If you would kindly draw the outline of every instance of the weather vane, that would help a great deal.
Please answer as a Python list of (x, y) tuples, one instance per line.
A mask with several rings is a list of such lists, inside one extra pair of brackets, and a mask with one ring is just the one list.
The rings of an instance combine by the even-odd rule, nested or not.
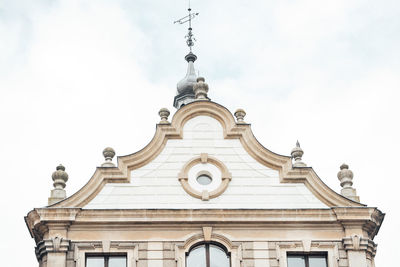
[(190, 50), (191, 53), (192, 51), (192, 46), (194, 45), (194, 41), (196, 41), (196, 40), (193, 36), (191, 24), (192, 19), (194, 19), (200, 13), (191, 13), (190, 2), (189, 0), (189, 6), (188, 10), (189, 14), (186, 16), (178, 20), (174, 21), (174, 25), (176, 23), (183, 24), (187, 22), (189, 22), (188, 34), (184, 37), (187, 39), (186, 42)]

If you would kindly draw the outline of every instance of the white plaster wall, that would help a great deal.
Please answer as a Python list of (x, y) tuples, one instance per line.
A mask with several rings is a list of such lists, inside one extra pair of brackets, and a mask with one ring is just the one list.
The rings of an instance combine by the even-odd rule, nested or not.
[[(245, 150), (238, 139), (231, 140), (223, 138), (223, 129), (218, 121), (208, 116), (197, 116), (186, 123), (183, 130), (183, 140), (168, 140), (164, 149), (154, 161), (138, 169), (131, 171), (131, 184), (107, 184), (101, 191), (85, 208), (98, 209), (163, 209), (208, 209), (212, 208), (219, 209), (237, 209), (302, 208), (329, 208), (315, 197), (302, 183), (296, 184), (280, 184), (278, 171), (274, 170), (262, 165), (252, 158)], [(201, 154), (199, 153), (207, 153), (223, 162), (232, 174), (232, 179), (226, 191), (219, 197), (205, 201), (190, 196), (183, 189), (178, 179), (178, 174), (184, 164), (192, 158)]]

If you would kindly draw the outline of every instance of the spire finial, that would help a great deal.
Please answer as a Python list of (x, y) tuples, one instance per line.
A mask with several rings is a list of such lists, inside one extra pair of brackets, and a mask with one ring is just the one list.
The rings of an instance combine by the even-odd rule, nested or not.
[(193, 13), (191, 12), (192, 10), (190, 6), (190, 2), (189, 0), (188, 15), (182, 18), (175, 21), (174, 20), (174, 24), (176, 23), (183, 24), (187, 22), (189, 24), (187, 36), (186, 34), (185, 38), (187, 39), (186, 42), (187, 46), (188, 46), (190, 51), (189, 54), (192, 54), (192, 46), (194, 46), (194, 41), (196, 41), (196, 40), (193, 36), (192, 29), (191, 21), (200, 13)]
[(184, 24), (184, 23), (188, 22), (189, 26), (187, 35), (184, 37), (188, 40), (185, 41), (189, 48), (189, 53), (185, 57), (185, 59), (188, 63), (188, 67), (186, 76), (177, 84), (177, 94), (174, 99), (174, 106), (178, 109), (191, 102), (195, 101), (195, 95), (193, 89), (194, 84), (196, 84), (196, 79), (197, 77), (196, 72), (194, 67), (194, 63), (197, 57), (192, 51), (192, 47), (194, 44), (195, 39), (192, 32), (192, 24), (191, 26), (192, 20), (200, 13), (192, 13), (192, 10), (190, 6), (190, 0), (189, 2), (188, 15), (178, 20), (174, 21), (174, 23)]
[(110, 147), (106, 147), (103, 151), (103, 155), (105, 159), (105, 162), (100, 166), (103, 167), (115, 167), (115, 165), (112, 161), (112, 160), (115, 155), (115, 151), (114, 149)]
[(48, 199), (48, 204), (50, 205), (60, 201), (66, 198), (66, 191), (63, 189), (66, 187), (66, 183), (68, 180), (68, 175), (65, 171), (65, 167), (61, 164), (56, 167), (56, 171), (52, 173), (52, 177), (54, 189), (51, 190), (51, 195)]
[(353, 182), (353, 173), (350, 169), (349, 171), (349, 166), (344, 163), (340, 166), (340, 170), (337, 175), (338, 178), (342, 187), (341, 191), (341, 195), (342, 195), (355, 201), (359, 202), (360, 200), (356, 193), (356, 189), (352, 188)]
[(291, 154), (291, 155), (294, 160), (293, 167), (304, 167), (308, 166), (302, 161), (302, 156), (304, 153), (300, 146), (300, 144), (298, 140), (297, 139), (296, 146), (296, 147), (292, 149)]

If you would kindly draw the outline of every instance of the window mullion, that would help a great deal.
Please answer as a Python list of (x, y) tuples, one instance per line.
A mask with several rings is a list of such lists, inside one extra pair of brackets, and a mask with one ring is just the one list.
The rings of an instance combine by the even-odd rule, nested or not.
[(209, 244), (206, 244), (206, 267), (210, 267), (210, 257)]

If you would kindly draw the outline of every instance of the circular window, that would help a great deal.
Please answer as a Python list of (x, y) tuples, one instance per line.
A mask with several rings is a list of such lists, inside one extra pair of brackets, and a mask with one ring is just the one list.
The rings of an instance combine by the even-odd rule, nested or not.
[(203, 185), (207, 185), (211, 183), (212, 181), (212, 179), (210, 175), (202, 173), (203, 174), (199, 174), (196, 179), (199, 184)]

